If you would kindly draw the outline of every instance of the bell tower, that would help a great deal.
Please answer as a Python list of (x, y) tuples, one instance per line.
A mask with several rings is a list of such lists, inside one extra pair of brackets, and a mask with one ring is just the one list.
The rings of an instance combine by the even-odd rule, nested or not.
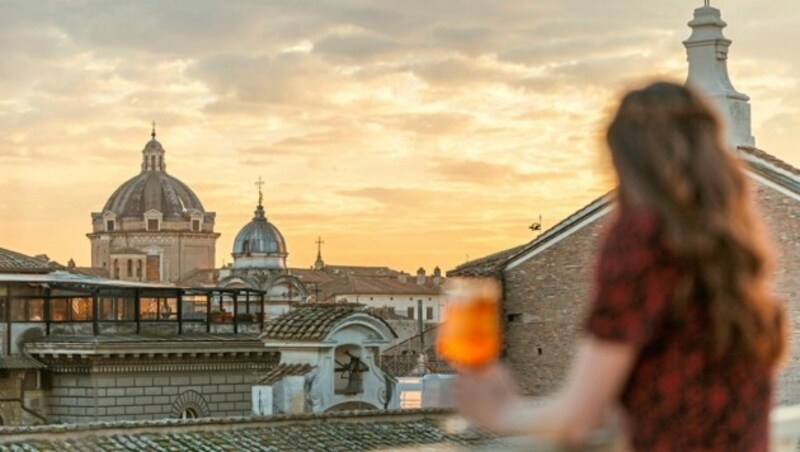
[(728, 74), (727, 63), (729, 48), (732, 42), (724, 36), (722, 30), (728, 25), (721, 18), (720, 10), (711, 6), (709, 0), (705, 0), (704, 6), (695, 9), (693, 19), (688, 24), (692, 31), (691, 36), (683, 43), (686, 48), (689, 65), (689, 71), (686, 84), (699, 90), (712, 100), (725, 122), (728, 144), (735, 147), (742, 146), (755, 146), (755, 141), (751, 129), (751, 110), (748, 96), (737, 91), (733, 86)]

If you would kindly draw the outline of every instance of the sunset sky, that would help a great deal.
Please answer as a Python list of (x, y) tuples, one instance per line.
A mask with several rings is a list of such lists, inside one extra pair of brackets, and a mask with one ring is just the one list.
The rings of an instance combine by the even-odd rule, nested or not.
[[(0, 4), (0, 247), (88, 266), (90, 217), (122, 182), (137, 174), (153, 119), (166, 152), (167, 171), (192, 187), (208, 210), (217, 212), (217, 262), (230, 261), (231, 244), (238, 229), (250, 220), (258, 196), (254, 182), (262, 175), (267, 216), (286, 237), (291, 267), (306, 267), (314, 263), (316, 236), (324, 239), (323, 255), (328, 263), (389, 266), (408, 271), (437, 266), (447, 270), (464, 261), (529, 241), (536, 236), (527, 228), (541, 213), (546, 228), (611, 188), (614, 182), (603, 165), (602, 131), (615, 100), (623, 90), (649, 78), (662, 77), (683, 82), (687, 69), (682, 41), (690, 35), (687, 23), (702, 0), (578, 0), (228, 1), (9, 1)], [(800, 3), (796, 0), (711, 0), (729, 24), (725, 35), (733, 40), (728, 67), (735, 87), (750, 96), (757, 147), (800, 166), (800, 27)]]

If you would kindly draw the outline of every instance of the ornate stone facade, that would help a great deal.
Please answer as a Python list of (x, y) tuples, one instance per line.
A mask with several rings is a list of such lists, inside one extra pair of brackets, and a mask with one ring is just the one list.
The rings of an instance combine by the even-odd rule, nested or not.
[(92, 232), (88, 234), (92, 248), (91, 257), (92, 267), (103, 269), (109, 278), (129, 281), (175, 282), (187, 276), (197, 269), (209, 269), (215, 267), (215, 245), (219, 234), (214, 231), (215, 213), (205, 211), (199, 199), (189, 187), (166, 172), (165, 152), (153, 129), (151, 140), (144, 146), (140, 174), (121, 185), (110, 197), (101, 212), (92, 213)]

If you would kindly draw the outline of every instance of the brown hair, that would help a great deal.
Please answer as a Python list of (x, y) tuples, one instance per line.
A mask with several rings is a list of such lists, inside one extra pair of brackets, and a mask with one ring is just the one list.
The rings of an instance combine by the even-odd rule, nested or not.
[(673, 83), (659, 82), (626, 94), (608, 130), (607, 140), (619, 179), (619, 201), (623, 209), (636, 205), (652, 210), (662, 223), (665, 244), (686, 269), (678, 283), (672, 305), (675, 316), (685, 315), (690, 303), (705, 303), (712, 325), (711, 349), (716, 356), (732, 353), (758, 359), (771, 365), (777, 364), (785, 350), (787, 329), (781, 305), (772, 294), (773, 255), (765, 232), (753, 206), (748, 181), (739, 159), (724, 143), (720, 121), (707, 102), (691, 89)]

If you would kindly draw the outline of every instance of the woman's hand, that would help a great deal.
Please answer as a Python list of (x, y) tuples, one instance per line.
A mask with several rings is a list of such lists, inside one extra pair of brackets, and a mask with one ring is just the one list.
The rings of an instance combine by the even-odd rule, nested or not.
[(508, 416), (520, 401), (517, 385), (510, 373), (505, 367), (498, 363), (494, 363), (487, 367), (476, 370), (461, 370), (456, 379), (454, 390), (456, 405), (460, 413), (470, 421), (476, 427), (489, 430), (498, 433), (505, 433), (508, 429)]

